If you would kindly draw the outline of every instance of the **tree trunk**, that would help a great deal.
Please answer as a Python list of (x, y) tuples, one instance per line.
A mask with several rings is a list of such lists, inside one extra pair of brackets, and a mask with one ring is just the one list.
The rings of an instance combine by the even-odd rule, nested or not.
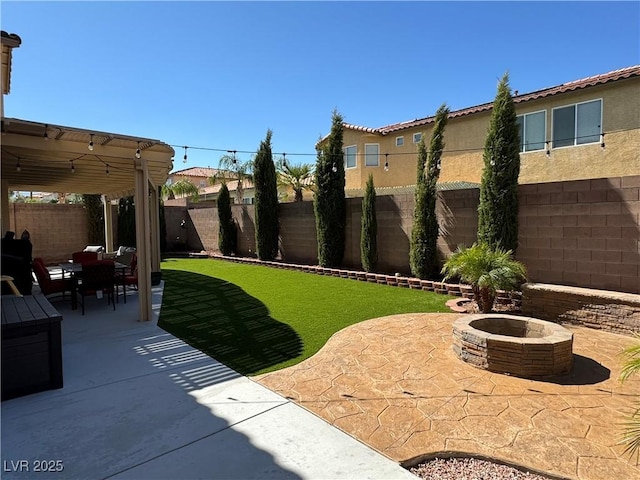
[(493, 305), (495, 297), (488, 288), (482, 288), (480, 291), (481, 304), (479, 304), (479, 307), (482, 312), (486, 314), (491, 312)]

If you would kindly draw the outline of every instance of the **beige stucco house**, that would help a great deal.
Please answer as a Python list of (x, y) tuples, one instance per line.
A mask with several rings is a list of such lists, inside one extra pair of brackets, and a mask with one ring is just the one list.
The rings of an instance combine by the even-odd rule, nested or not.
[[(513, 95), (521, 131), (521, 162), (520, 183), (532, 183), (636, 175), (640, 173), (640, 65), (618, 70), (528, 93)], [(428, 117), (374, 128), (344, 123), (344, 160), (347, 191), (364, 189), (368, 175), (372, 172), (376, 187), (397, 187), (415, 184), (418, 141), (423, 134), (428, 145), (435, 117)], [(445, 133), (445, 151), (442, 157), (440, 183), (463, 182), (479, 183), (483, 166), (482, 153), (491, 113), (492, 102), (451, 112)]]

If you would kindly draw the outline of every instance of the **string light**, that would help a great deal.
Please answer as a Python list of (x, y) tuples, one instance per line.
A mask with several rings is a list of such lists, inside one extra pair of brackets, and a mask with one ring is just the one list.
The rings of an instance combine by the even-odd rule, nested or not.
[(385, 154), (385, 158), (384, 171), (387, 172), (388, 172), (389, 169), (388, 156), (390, 154), (386, 153)]
[(109, 169), (109, 164), (106, 164), (106, 174), (108, 177), (110, 172)]
[(283, 155), (283, 167), (287, 168), (286, 155), (286, 153), (281, 154)]
[(186, 163), (187, 161), (187, 152), (188, 146), (184, 146), (184, 150), (183, 163)]
[(550, 156), (549, 142), (550, 143), (548, 139), (545, 143), (546, 143), (546, 154), (547, 158), (550, 158), (551, 154)]
[(75, 173), (75, 171), (74, 160), (72, 160), (74, 159), (70, 160), (71, 164), (71, 172), (74, 173)]
[(335, 173), (337, 172), (337, 167), (335, 161), (332, 166), (332, 172)]
[(20, 159), (19, 157), (17, 158), (16, 171), (19, 172), (21, 171)]
[(45, 141), (49, 139), (47, 131), (48, 127), (48, 125), (45, 125), (45, 128), (43, 137)]
[(233, 164), (236, 165), (237, 163), (236, 155), (237, 151), (235, 150), (227, 150), (228, 153), (232, 153), (233, 157)]
[(605, 134), (604, 132), (600, 134), (600, 145), (602, 149), (605, 149), (605, 143), (604, 138)]
[(94, 134), (90, 134), (90, 143), (89, 141), (88, 147), (89, 151), (93, 151), (94, 149), (94, 144), (93, 140)]
[(139, 159), (141, 158), (140, 142), (138, 140), (137, 145), (137, 149), (135, 155), (136, 158)]

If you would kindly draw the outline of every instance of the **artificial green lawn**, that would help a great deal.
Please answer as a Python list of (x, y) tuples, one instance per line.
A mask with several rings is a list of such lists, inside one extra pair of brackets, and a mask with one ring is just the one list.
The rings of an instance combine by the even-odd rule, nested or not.
[(300, 362), (316, 353), (334, 333), (350, 325), (369, 319), (393, 314), (417, 312), (450, 312), (445, 303), (450, 297), (428, 292), (256, 265), (248, 265), (211, 259), (167, 259), (161, 264), (165, 283), (159, 326), (244, 375), (253, 375), (280, 369)]

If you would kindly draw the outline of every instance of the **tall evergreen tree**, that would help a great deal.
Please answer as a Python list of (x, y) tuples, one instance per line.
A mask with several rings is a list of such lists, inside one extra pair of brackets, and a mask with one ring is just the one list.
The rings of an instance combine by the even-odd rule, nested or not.
[(232, 216), (230, 194), (226, 183), (223, 183), (217, 198), (217, 206), (219, 222), (219, 234), (218, 245), (219, 249), (223, 255), (229, 255), (235, 252), (237, 241), (237, 233)]
[(483, 157), (484, 165), (481, 182), (478, 212), (478, 241), (489, 245), (494, 249), (498, 247), (515, 252), (518, 244), (518, 200), (517, 191), (520, 162), (519, 150), (520, 146), (519, 129), (517, 124), (515, 108), (509, 85), (507, 72), (500, 81), (494, 102), (489, 129), (486, 137)]
[(104, 215), (104, 209), (101, 198), (101, 195), (93, 194), (82, 194), (82, 200), (87, 213), (88, 223), (89, 244), (94, 245), (105, 245)]
[(362, 206), (361, 229), (361, 240), (360, 244), (361, 250), (361, 258), (362, 268), (368, 272), (372, 272), (376, 270), (378, 258), (377, 247), (377, 227), (376, 204), (376, 195), (373, 178), (373, 174), (369, 174)]
[(255, 225), (256, 249), (258, 258), (262, 260), (272, 260), (278, 255), (279, 232), (277, 179), (271, 144), (272, 131), (268, 130), (265, 139), (261, 142), (255, 159), (253, 168), (255, 195)]
[(412, 273), (415, 277), (424, 279), (434, 276), (438, 271), (437, 242), (439, 230), (436, 212), (437, 186), (441, 168), (441, 158), (444, 147), (444, 131), (448, 120), (449, 110), (444, 103), (437, 111), (430, 141), (429, 151), (427, 152), (423, 136), (419, 142), (418, 149), (417, 181), (416, 185), (414, 219), (411, 237), (410, 254), (410, 265)]
[(136, 247), (136, 227), (134, 196), (129, 196), (120, 199), (118, 207), (118, 241), (118, 245), (132, 247)]
[(343, 154), (343, 118), (335, 109), (332, 114), (332, 123), (331, 132), (327, 140), (318, 147), (318, 152), (315, 173), (316, 188), (314, 206), (316, 222), (319, 264), (324, 267), (335, 267), (340, 265), (344, 257), (346, 218), (345, 193), (345, 178)]

